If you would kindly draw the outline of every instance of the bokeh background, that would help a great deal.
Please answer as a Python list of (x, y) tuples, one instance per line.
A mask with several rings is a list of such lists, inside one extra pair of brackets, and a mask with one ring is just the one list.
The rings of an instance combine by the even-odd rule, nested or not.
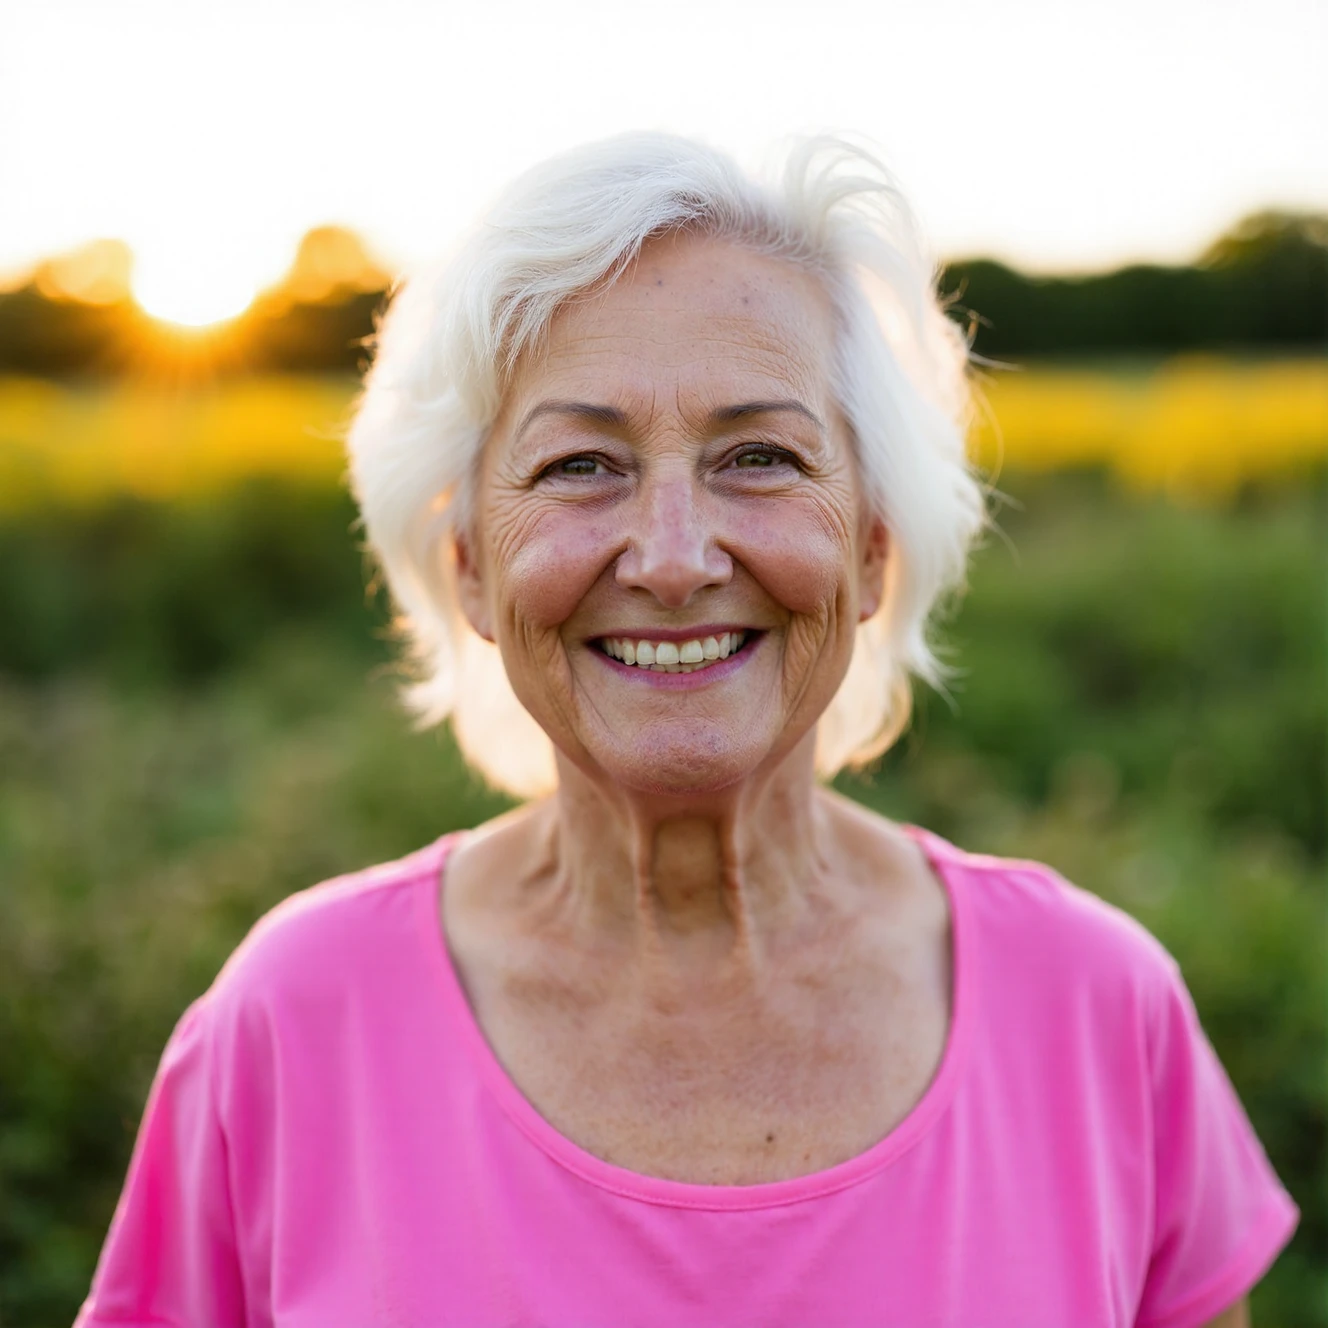
[(937, 245), (953, 316), (973, 333), (983, 408), (972, 449), (993, 484), (994, 527), (942, 632), (959, 677), (948, 699), (922, 694), (912, 730), (876, 769), (840, 782), (850, 795), (979, 850), (1041, 859), (1140, 918), (1177, 955), (1206, 1026), (1272, 1159), (1305, 1214), (1299, 1234), (1254, 1299), (1259, 1325), (1328, 1324), (1328, 1188), (1325, 1183), (1325, 467), (1328, 462), (1328, 129), (1323, 7), (1294, 0), (1007, 5), (699, 4), (647, 7), (380, 5), (48, 3), (0, 16), (0, 1197), (0, 1326), (68, 1324), (86, 1291), (159, 1052), (175, 1020), (259, 914), (294, 889), (410, 850), (503, 806), (464, 772), (446, 734), (412, 734), (395, 704), (389, 609), (364, 560), (337, 442), (392, 278), (448, 241), (500, 182), (552, 150), (626, 127), (657, 126), (701, 134), (747, 156), (788, 131), (845, 126), (873, 137), (900, 173)]

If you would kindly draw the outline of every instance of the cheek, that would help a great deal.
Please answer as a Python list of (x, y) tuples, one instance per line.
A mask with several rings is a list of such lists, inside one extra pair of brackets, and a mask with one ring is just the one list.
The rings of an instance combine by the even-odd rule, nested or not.
[(495, 524), (490, 566), (504, 569), (495, 588), (500, 616), (534, 628), (556, 628), (569, 619), (615, 556), (617, 532), (612, 523), (587, 519), (585, 513), (554, 509), (532, 512), (518, 521)]
[(837, 512), (816, 501), (770, 505), (770, 510), (745, 512), (737, 525), (739, 555), (749, 571), (781, 606), (796, 614), (819, 619), (832, 612), (850, 584), (848, 573), (853, 544)]

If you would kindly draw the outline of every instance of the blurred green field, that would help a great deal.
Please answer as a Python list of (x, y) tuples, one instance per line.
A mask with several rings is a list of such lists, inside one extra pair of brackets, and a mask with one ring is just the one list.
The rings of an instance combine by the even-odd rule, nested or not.
[[(445, 734), (412, 734), (395, 706), (384, 603), (367, 593), (349, 499), (324, 475), (224, 477), (163, 502), (121, 491), (25, 502), (0, 519), (0, 1326), (30, 1328), (69, 1323), (85, 1290), (120, 1185), (154, 1062), (173, 1023), (259, 913), (293, 889), (412, 849), (503, 805), (465, 775)], [(1127, 491), (1098, 468), (1035, 475), (1006, 459), (1000, 528), (977, 557), (971, 593), (944, 631), (962, 674), (951, 701), (924, 695), (914, 728), (869, 776), (842, 780), (845, 790), (896, 817), (920, 822), (972, 849), (1040, 858), (1142, 918), (1179, 958), (1203, 1019), (1275, 1164), (1305, 1213), (1299, 1234), (1255, 1299), (1256, 1323), (1287, 1328), (1328, 1323), (1328, 1231), (1325, 930), (1325, 572), (1323, 470), (1245, 478), (1203, 507)]]

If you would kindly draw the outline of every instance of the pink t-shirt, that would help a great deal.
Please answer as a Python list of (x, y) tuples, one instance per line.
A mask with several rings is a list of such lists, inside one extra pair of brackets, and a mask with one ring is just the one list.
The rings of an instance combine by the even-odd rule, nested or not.
[(121, 1327), (437, 1328), (526, 1325), (572, 1328), (885, 1325), (969, 1328), (1182, 1328), (1201, 1324), (1249, 1291), (1291, 1235), (1299, 1214), (1274, 1175), (1202, 1030), (1173, 960), (1131, 919), (1038, 865), (965, 854), (926, 832), (914, 831), (948, 890), (953, 923), (955, 1001), (943, 1063), (918, 1106), (888, 1137), (850, 1161), (802, 1178), (738, 1188), (651, 1179), (600, 1161), (552, 1129), (522, 1096), (492, 1054), (471, 1014), (441, 936), (436, 889), (452, 836), (403, 860), (326, 883), (288, 899), (260, 922), (207, 993), (185, 1013), (166, 1048), (80, 1328)]

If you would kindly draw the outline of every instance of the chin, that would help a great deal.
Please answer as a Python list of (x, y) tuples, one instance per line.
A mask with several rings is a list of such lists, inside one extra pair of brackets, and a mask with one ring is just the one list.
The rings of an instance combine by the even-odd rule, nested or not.
[(653, 730), (638, 734), (632, 742), (614, 744), (613, 751), (589, 752), (593, 760), (615, 783), (641, 793), (663, 796), (685, 797), (717, 793), (737, 785), (759, 769), (770, 753), (770, 744), (741, 740), (715, 727), (672, 724), (663, 732)]

